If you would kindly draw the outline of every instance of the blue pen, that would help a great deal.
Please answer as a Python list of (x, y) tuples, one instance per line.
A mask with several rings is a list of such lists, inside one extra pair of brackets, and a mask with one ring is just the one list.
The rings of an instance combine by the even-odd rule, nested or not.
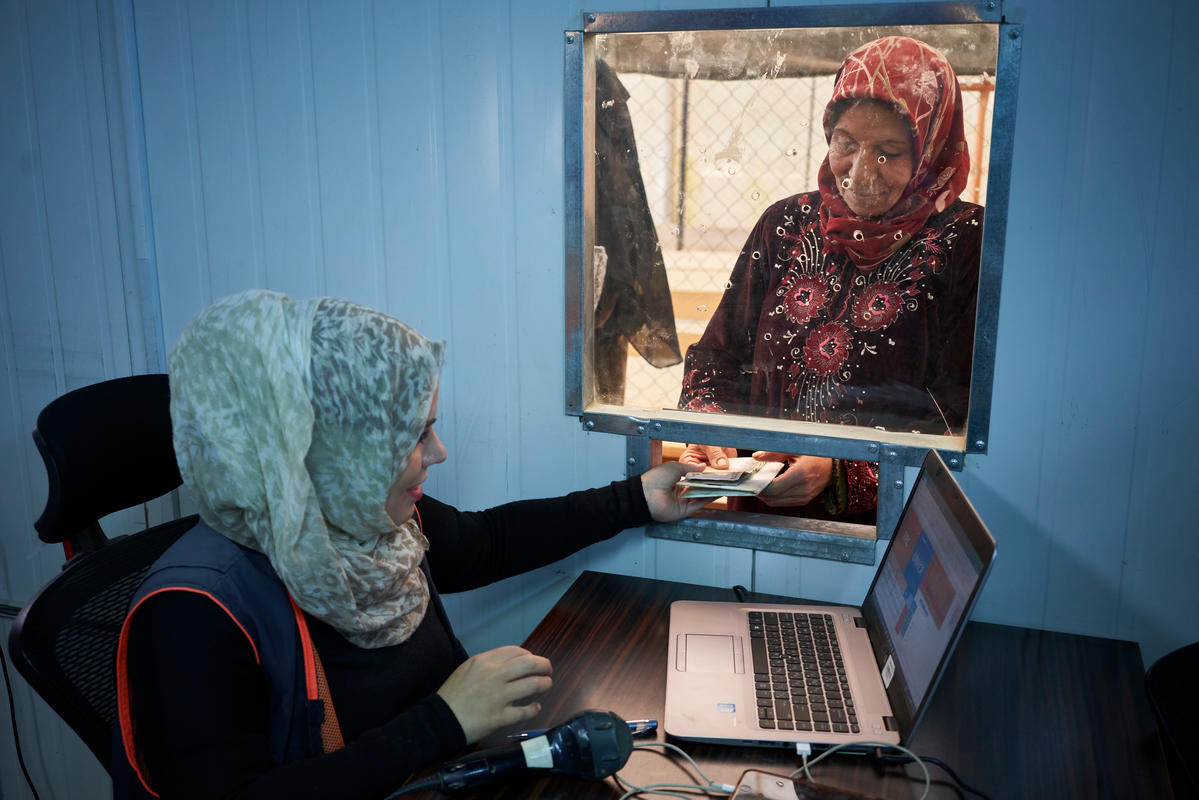
[[(658, 723), (656, 719), (639, 719), (635, 720), (628, 720), (627, 724), (633, 736), (642, 735), (656, 730)], [(532, 738), (546, 734), (550, 729), (534, 729), (510, 735), (506, 738), (518, 740), (523, 740)]]

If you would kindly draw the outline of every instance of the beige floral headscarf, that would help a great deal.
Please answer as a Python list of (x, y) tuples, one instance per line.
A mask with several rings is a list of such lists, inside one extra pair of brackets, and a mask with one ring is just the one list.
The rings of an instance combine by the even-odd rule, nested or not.
[(169, 358), (174, 446), (183, 478), (205, 523), (234, 541), (265, 554), (298, 605), (338, 630), (360, 647), (380, 647), (406, 641), (422, 620), (430, 598), (420, 565), (428, 544), (414, 519), (396, 527), (385, 510), (386, 494), (421, 436), (437, 385), (445, 343), (430, 341), (400, 321), (354, 303), (327, 298), (296, 302), (275, 292), (250, 291), (219, 300), (201, 312), (185, 329)]

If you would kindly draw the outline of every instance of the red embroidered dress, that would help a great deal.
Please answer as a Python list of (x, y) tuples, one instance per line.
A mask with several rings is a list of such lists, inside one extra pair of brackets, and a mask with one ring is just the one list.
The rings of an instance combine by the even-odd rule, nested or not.
[(723, 297), (700, 341), (688, 349), (681, 408), (934, 433), (959, 432), (966, 421), (983, 209), (960, 200), (928, 222), (903, 250), (869, 272), (861, 272), (843, 255), (825, 251), (818, 223), (820, 196), (815, 191), (778, 201), (765, 212), (741, 253)]

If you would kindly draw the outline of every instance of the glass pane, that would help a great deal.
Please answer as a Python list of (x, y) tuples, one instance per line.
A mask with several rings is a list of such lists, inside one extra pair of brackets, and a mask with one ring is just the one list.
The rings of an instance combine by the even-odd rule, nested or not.
[[(595, 59), (594, 359), (595, 402), (647, 409), (677, 408), (863, 426), (894, 431), (962, 434), (966, 423), (998, 32), (995, 24), (595, 34), (590, 46)], [(961, 102), (953, 109), (952, 76), (942, 93), (933, 56), (889, 36), (911, 37), (943, 54), (956, 74)], [(839, 66), (857, 50), (841, 84), (845, 100), (825, 119)], [(960, 145), (969, 153), (968, 164), (951, 153)]]

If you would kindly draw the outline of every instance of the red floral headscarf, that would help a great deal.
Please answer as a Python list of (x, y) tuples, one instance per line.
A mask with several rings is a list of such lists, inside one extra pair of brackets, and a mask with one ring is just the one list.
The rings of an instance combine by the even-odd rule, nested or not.
[(964, 130), (960, 90), (955, 73), (945, 56), (928, 44), (906, 37), (888, 36), (863, 45), (848, 55), (837, 73), (834, 90), (824, 114), (825, 140), (830, 140), (839, 101), (851, 99), (874, 99), (889, 102), (910, 124), (913, 135), (914, 172), (898, 203), (880, 219), (868, 220), (856, 217), (839, 194), (827, 155), (820, 168), (818, 178), (822, 201), (820, 224), (828, 248), (845, 253), (859, 268), (868, 269), (880, 264), (919, 231), (930, 215), (943, 210), (960, 195), (968, 179), (970, 160)]

